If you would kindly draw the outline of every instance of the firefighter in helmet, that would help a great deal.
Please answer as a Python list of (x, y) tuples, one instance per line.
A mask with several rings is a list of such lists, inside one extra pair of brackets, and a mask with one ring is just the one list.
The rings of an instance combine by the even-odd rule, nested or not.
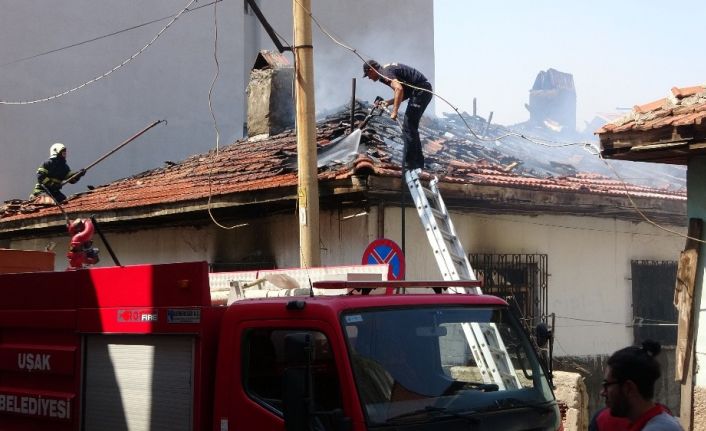
[(85, 175), (85, 168), (77, 172), (72, 172), (66, 162), (66, 148), (64, 144), (60, 143), (55, 143), (50, 148), (50, 158), (41, 165), (37, 170), (37, 183), (34, 188), (30, 197), (33, 198), (43, 193), (49, 192), (56, 201), (60, 203), (65, 201), (66, 197), (61, 191), (64, 181), (68, 180), (73, 184), (79, 181), (79, 179)]

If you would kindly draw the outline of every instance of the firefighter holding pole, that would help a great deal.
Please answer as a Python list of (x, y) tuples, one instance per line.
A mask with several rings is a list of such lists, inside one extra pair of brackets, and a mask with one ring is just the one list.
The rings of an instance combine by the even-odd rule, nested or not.
[(55, 143), (50, 148), (50, 158), (41, 165), (37, 170), (37, 182), (31, 194), (30, 198), (35, 198), (43, 193), (48, 193), (59, 203), (66, 201), (66, 197), (61, 191), (62, 185), (67, 181), (73, 184), (79, 181), (85, 174), (86, 170), (82, 169), (77, 172), (72, 172), (67, 163), (67, 150), (65, 145), (61, 143)]

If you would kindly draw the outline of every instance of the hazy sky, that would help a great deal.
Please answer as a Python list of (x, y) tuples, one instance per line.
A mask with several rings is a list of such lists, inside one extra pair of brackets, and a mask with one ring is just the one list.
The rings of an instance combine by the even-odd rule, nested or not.
[[(539, 71), (553, 68), (573, 75), (577, 96), (577, 127), (580, 131), (599, 112), (617, 112), (617, 108), (646, 103), (667, 96), (673, 86), (681, 87), (706, 84), (706, 57), (703, 53), (703, 21), (706, 16), (706, 1), (612, 0), (570, 1), (546, 0), (481, 1), (467, 0), (435, 0), (435, 89), (460, 109), (471, 112), (473, 96), (477, 98), (478, 114), (485, 117), (493, 110), (493, 122), (507, 125), (525, 121), (530, 115), (523, 105), (529, 102), (529, 92)], [(437, 113), (453, 111), (446, 104), (436, 101)]]

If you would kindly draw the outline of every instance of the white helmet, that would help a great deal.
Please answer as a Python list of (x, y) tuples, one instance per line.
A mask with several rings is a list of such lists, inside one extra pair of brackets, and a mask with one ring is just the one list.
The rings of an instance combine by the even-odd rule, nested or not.
[(64, 144), (60, 143), (54, 143), (50, 148), (50, 158), (53, 158), (58, 156), (62, 151), (66, 150), (66, 148)]

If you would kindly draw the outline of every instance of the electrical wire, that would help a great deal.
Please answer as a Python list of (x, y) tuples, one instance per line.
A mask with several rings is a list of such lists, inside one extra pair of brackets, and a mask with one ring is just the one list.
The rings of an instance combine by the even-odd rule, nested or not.
[(218, 57), (218, 12), (217, 3), (213, 2), (214, 36), (213, 55), (215, 67), (215, 72), (210, 84), (208, 95), (208, 106), (216, 136), (215, 151), (212, 157), (208, 175), (208, 186), (209, 190), (207, 206), (207, 211), (209, 216), (214, 224), (221, 229), (230, 230), (242, 227), (247, 226), (247, 223), (243, 223), (227, 226), (217, 221), (212, 211), (213, 185), (213, 173), (220, 149), (220, 131), (212, 102), (213, 90), (220, 74), (220, 63)]
[[(634, 317), (632, 322), (619, 322), (590, 319), (556, 315), (556, 318), (581, 322), (605, 324), (616, 325), (628, 327), (657, 326), (676, 326), (677, 324), (673, 321), (664, 320), (639, 317), (639, 316)], [(579, 326), (600, 326), (598, 325), (576, 325)], [(565, 328), (570, 326), (561, 326)], [(642, 323), (647, 322), (649, 323)]]
[[(212, 203), (213, 197), (213, 174), (215, 167), (216, 160), (219, 154), (220, 148), (220, 130), (213, 106), (212, 100), (214, 88), (220, 74), (220, 64), (218, 56), (218, 16), (216, 3), (223, 0), (218, 0), (207, 5), (214, 4), (214, 34), (213, 57), (216, 70), (210, 84), (208, 94), (208, 106), (216, 136), (215, 147), (215, 151), (209, 168), (208, 181), (208, 196), (207, 211), (212, 222), (218, 227), (225, 230), (231, 230), (242, 227), (247, 226), (249, 223), (241, 223), (228, 226), (223, 224), (218, 221), (212, 211), (213, 207)], [(291, 49), (291, 44), (283, 37), (273, 29), (274, 33)]]
[(556, 318), (562, 319), (582, 322), (597, 323), (607, 324), (620, 325), (625, 325), (628, 323), (622, 322), (607, 321), (590, 319), (577, 318), (565, 316), (556, 315)]
[[(61, 51), (86, 44), (113, 36), (143, 27), (172, 18), (175, 15), (168, 15), (170, 16), (163, 17), (139, 24), (113, 32), (86, 40), (61, 47), (40, 53), (24, 57), (4, 63), (0, 64), (0, 67), (4, 67), (25, 61)], [(192, 12), (211, 5), (217, 2), (224, 1), (222, 0), (215, 0), (215, 1), (202, 5), (196, 7), (192, 9), (187, 9), (185, 13)]]
[[(218, 19), (217, 2), (213, 2), (213, 11), (214, 40), (213, 49), (213, 56), (215, 67), (215, 71), (209, 87), (208, 96), (208, 105), (214, 129), (216, 135), (215, 148), (209, 169), (208, 178), (208, 194), (207, 211), (210, 218), (215, 225), (220, 228), (226, 230), (231, 230), (246, 226), (249, 223), (240, 223), (228, 226), (218, 221), (213, 213), (213, 174), (215, 166), (220, 150), (220, 130), (213, 106), (213, 92), (216, 83), (220, 75), (220, 62), (218, 56), (218, 43), (219, 39), (218, 28)], [(288, 46), (290, 46), (287, 41), (275, 32)]]
[(626, 196), (636, 212), (647, 222), (657, 228), (674, 235), (703, 244), (706, 243), (704, 240), (680, 233), (660, 225), (652, 220), (637, 206), (628, 190), (627, 183), (622, 178), (616, 169), (604, 158), (599, 154), (599, 159), (608, 166), (621, 183), (625, 191)]
[(190, 6), (197, 0), (190, 0), (188, 4), (176, 14), (174, 16), (171, 21), (156, 34), (151, 41), (150, 41), (138, 51), (110, 70), (90, 80), (68, 90), (49, 97), (28, 101), (12, 101), (0, 100), (0, 105), (27, 105), (45, 102), (53, 100), (74, 92), (98, 81), (108, 76), (121, 68), (130, 62), (135, 58), (141, 54), (155, 42), (180, 16), (187, 11)]

